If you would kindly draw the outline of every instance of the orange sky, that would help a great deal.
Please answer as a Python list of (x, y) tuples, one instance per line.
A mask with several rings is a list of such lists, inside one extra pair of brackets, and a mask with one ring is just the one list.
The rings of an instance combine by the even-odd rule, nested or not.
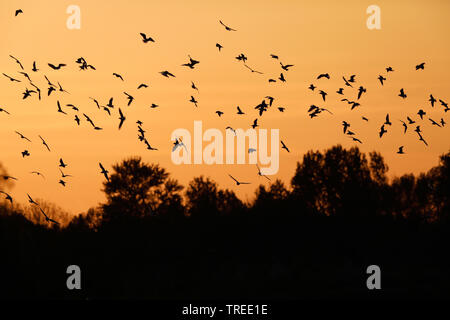
[[(432, 127), (427, 119), (420, 123), (429, 147), (424, 146), (412, 131), (404, 136), (400, 121), (408, 115), (417, 120), (417, 111), (422, 107), (431, 118), (449, 120), (440, 105), (431, 108), (427, 100), (430, 94), (449, 102), (450, 41), (448, 37), (450, 2), (446, 1), (207, 1), (84, 1), (16, 1), (2, 0), (0, 4), (0, 27), (3, 31), (0, 49), (0, 71), (22, 80), (18, 85), (0, 77), (0, 106), (9, 111), (11, 116), (0, 113), (0, 160), (12, 175), (20, 178), (11, 192), (16, 201), (26, 203), (26, 193), (55, 203), (72, 213), (84, 211), (104, 200), (101, 190), (103, 178), (99, 172), (98, 161), (110, 170), (111, 165), (131, 155), (141, 155), (146, 162), (158, 162), (183, 184), (200, 174), (211, 176), (223, 187), (234, 188), (243, 200), (251, 199), (258, 184), (266, 182), (251, 165), (173, 165), (170, 156), (172, 131), (178, 128), (193, 130), (193, 120), (202, 120), (204, 129), (248, 128), (257, 115), (253, 108), (267, 95), (275, 97), (274, 105), (286, 107), (284, 114), (272, 108), (259, 121), (262, 128), (277, 128), (291, 152), (280, 151), (280, 170), (276, 176), (289, 183), (297, 162), (306, 151), (326, 148), (339, 143), (349, 147), (355, 144), (342, 133), (341, 120), (346, 120), (364, 143), (359, 147), (365, 152), (376, 150), (382, 153), (390, 168), (390, 175), (425, 171), (437, 164), (439, 155), (449, 150), (449, 125), (444, 128)], [(360, 100), (361, 108), (352, 111), (335, 91), (344, 85), (341, 77), (357, 74), (355, 88), (362, 84), (368, 91)], [(75, 112), (67, 108), (68, 116), (56, 113), (56, 99), (63, 105), (71, 103), (90, 116), (104, 130), (95, 132), (84, 120), (79, 128), (73, 120)], [(39, 102), (35, 96), (22, 101), (22, 91), (29, 86), (9, 54), (19, 58), (34, 82), (43, 89), (43, 99)], [(66, 28), (67, 6), (77, 4), (81, 10), (81, 30), (70, 30)], [(368, 30), (366, 8), (374, 3), (381, 8), (381, 30)], [(137, 139), (136, 119), (143, 120), (148, 141), (160, 151), (148, 151)], [(278, 61), (269, 57), (272, 53), (278, 55), (283, 63), (296, 65), (285, 73), (287, 83), (268, 83), (267, 78), (278, 78), (281, 69)], [(70, 94), (56, 92), (47, 98), (44, 74), (55, 84), (58, 80)], [(64, 173), (73, 175), (64, 189), (59, 183), (58, 162), (61, 157), (69, 164)], [(311, 103), (329, 108), (335, 115), (324, 113), (311, 121), (306, 112)], [(95, 97), (103, 105), (113, 96), (116, 107), (111, 118), (88, 98)], [(388, 111), (393, 123), (385, 137), (378, 139), (378, 131)], [(263, 72), (263, 75), (252, 73), (233, 57), (241, 53), (248, 57), (248, 65)], [(97, 71), (80, 71), (74, 61), (82, 55)], [(388, 74), (385, 86), (381, 87), (377, 79), (389, 64), (396, 71)], [(180, 65), (188, 61), (188, 54), (201, 62), (193, 71)], [(123, 110), (127, 118), (122, 130), (118, 131), (117, 107)], [(227, 173), (253, 184), (235, 188)], [(139, 37), (140, 31), (152, 36), (157, 42), (144, 44)], [(51, 70), (46, 63), (65, 63), (69, 66), (57, 71)], [(136, 97), (134, 103), (127, 108), (124, 90)], [(38, 135), (43, 136), (52, 148), (51, 154), (41, 145)], [(166, 79), (157, 72), (168, 70), (176, 75), (176, 79)], [(346, 98), (356, 99), (356, 90), (344, 88)], [(219, 19), (239, 31), (228, 32), (218, 23)], [(19, 139), (14, 130), (19, 131), (32, 140), (31, 144)], [(197, 110), (188, 100), (192, 94), (200, 101)], [(46, 180), (28, 173), (36, 169), (46, 175)], [(405, 88), (408, 98), (404, 100), (397, 96), (400, 88)], [(318, 89), (328, 92), (327, 102), (323, 104)], [(316, 80), (317, 75), (327, 71), (332, 78)], [(415, 71), (414, 65), (426, 61), (425, 70)], [(403, 144), (407, 154), (400, 156), (395, 151)], [(30, 150), (31, 157), (22, 160), (21, 151)], [(31, 72), (32, 61), (37, 61), (39, 72)], [(238, 104), (248, 115), (235, 115)], [(124, 82), (112, 76), (113, 71), (122, 74)], [(190, 89), (191, 80), (195, 82), (201, 92)], [(136, 90), (141, 82), (149, 84), (149, 88)], [(307, 89), (312, 82), (318, 87), (314, 93)], [(226, 113), (219, 119), (214, 112), (219, 109)], [(16, 8), (20, 8), (25, 12), (14, 18)], [(224, 47), (220, 54), (215, 46), (217, 41)], [(368, 124), (361, 120), (362, 114), (370, 119)], [(149, 109), (152, 103), (158, 104), (161, 108)]]

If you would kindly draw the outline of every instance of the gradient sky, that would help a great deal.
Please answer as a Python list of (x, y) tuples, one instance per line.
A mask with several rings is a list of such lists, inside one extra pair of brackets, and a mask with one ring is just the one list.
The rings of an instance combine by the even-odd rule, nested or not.
[[(193, 120), (202, 120), (204, 128), (248, 128), (257, 115), (254, 108), (267, 94), (275, 98), (274, 105), (287, 108), (283, 114), (272, 108), (259, 121), (262, 128), (277, 128), (291, 152), (280, 151), (280, 169), (277, 177), (289, 183), (297, 163), (308, 150), (322, 150), (339, 143), (348, 148), (356, 144), (342, 133), (341, 120), (351, 122), (351, 128), (364, 143), (358, 146), (365, 152), (380, 151), (390, 167), (389, 176), (426, 171), (438, 163), (438, 156), (449, 150), (449, 125), (444, 128), (433, 127), (427, 119), (420, 123), (429, 147), (420, 143), (411, 126), (405, 136), (399, 120), (408, 115), (418, 121), (417, 111), (422, 107), (431, 118), (450, 120), (440, 104), (431, 109), (428, 99), (429, 94), (449, 102), (450, 39), (449, 1), (185, 1), (62, 0), (20, 1), (2, 0), (0, 4), (0, 27), (3, 31), (0, 49), (0, 70), (23, 81), (19, 84), (0, 78), (0, 105), (12, 115), (0, 114), (0, 161), (18, 181), (10, 192), (17, 202), (26, 202), (26, 193), (52, 202), (75, 214), (105, 201), (101, 189), (104, 178), (99, 172), (98, 161), (107, 168), (129, 156), (140, 155), (147, 162), (158, 162), (183, 184), (201, 174), (210, 176), (223, 187), (233, 188), (243, 200), (251, 200), (259, 183), (266, 183), (253, 165), (174, 165), (171, 161), (171, 132), (179, 127), (193, 130)], [(341, 77), (356, 74), (356, 88), (362, 84), (368, 91), (360, 100), (361, 108), (352, 111), (335, 91), (344, 85)], [(90, 116), (104, 130), (95, 132), (83, 119), (79, 128), (73, 120), (75, 112), (67, 108), (68, 116), (56, 113), (56, 99), (63, 105), (71, 103)], [(39, 102), (35, 96), (22, 101), (22, 91), (29, 86), (9, 54), (19, 58), (34, 82), (43, 90), (43, 99)], [(368, 30), (366, 8), (373, 3), (381, 7), (381, 30)], [(81, 8), (81, 30), (68, 30), (66, 8), (73, 3)], [(147, 138), (160, 151), (148, 151), (137, 138), (136, 119), (143, 120)], [(282, 70), (278, 61), (269, 57), (276, 53), (283, 63), (296, 65), (285, 73), (287, 83), (268, 83), (268, 78), (277, 78)], [(55, 84), (58, 80), (70, 94), (56, 92), (47, 98), (44, 74)], [(73, 175), (64, 189), (59, 183), (58, 162), (61, 157), (69, 164), (64, 173)], [(335, 115), (324, 113), (311, 121), (306, 111), (312, 103), (330, 109)], [(116, 105), (111, 118), (88, 98), (95, 97), (103, 105), (113, 96)], [(378, 132), (387, 112), (393, 123), (385, 137), (379, 139)], [(265, 74), (253, 74), (234, 58), (242, 52), (248, 57), (247, 64)], [(75, 60), (82, 55), (97, 71), (79, 71)], [(383, 88), (376, 79), (388, 65), (394, 68)], [(188, 61), (188, 54), (201, 62), (193, 71), (180, 65)], [(123, 110), (127, 118), (122, 130), (118, 131), (117, 107)], [(236, 188), (228, 173), (253, 184)], [(157, 42), (144, 44), (139, 35), (141, 31), (153, 37)], [(57, 71), (51, 70), (46, 63), (65, 63), (69, 66)], [(124, 90), (136, 97), (134, 103), (127, 108)], [(51, 154), (41, 145), (38, 135), (44, 136), (52, 150)], [(176, 75), (176, 79), (166, 79), (157, 72), (168, 70)], [(356, 100), (356, 91), (344, 87), (345, 97)], [(228, 32), (218, 23), (219, 18), (238, 32)], [(19, 131), (32, 140), (31, 144), (19, 139), (14, 130)], [(197, 109), (188, 101), (192, 94), (200, 101)], [(328, 92), (326, 104), (318, 94), (318, 88)], [(317, 75), (327, 71), (332, 78), (316, 80)], [(398, 97), (399, 88), (404, 88), (408, 96), (405, 100)], [(400, 145), (404, 145), (406, 154), (401, 156), (395, 153)], [(29, 174), (34, 170), (42, 171), (46, 179)], [(425, 70), (416, 71), (414, 66), (425, 61)], [(238, 104), (248, 115), (235, 115)], [(23, 159), (20, 152), (30, 150), (31, 157)], [(33, 60), (37, 62), (39, 72), (31, 72)], [(139, 83), (148, 83), (150, 88), (137, 90)], [(191, 80), (195, 82), (201, 92), (190, 89)], [(314, 93), (307, 89), (312, 82), (318, 87)], [(113, 72), (122, 74), (124, 82), (112, 76)], [(219, 109), (226, 113), (219, 119), (214, 112)], [(16, 8), (20, 8), (25, 12), (14, 18)], [(217, 41), (224, 47), (220, 54), (215, 46)], [(149, 109), (152, 103), (158, 104), (161, 108)], [(370, 119), (368, 124), (361, 120), (362, 115)]]

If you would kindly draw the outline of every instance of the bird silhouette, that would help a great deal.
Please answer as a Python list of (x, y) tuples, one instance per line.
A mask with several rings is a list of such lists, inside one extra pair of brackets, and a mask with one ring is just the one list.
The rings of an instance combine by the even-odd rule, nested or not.
[(390, 67), (390, 66), (386, 68), (386, 72), (393, 72), (394, 71), (392, 67)]
[(241, 107), (237, 106), (237, 114), (241, 115), (246, 114), (239, 108)]
[(407, 131), (408, 127), (406, 123), (404, 121), (400, 120), (400, 123), (401, 121), (404, 128), (404, 135)]
[(380, 129), (379, 136), (381, 139), (382, 137), (386, 132), (387, 134), (387, 130), (385, 130), (384, 124), (383, 124)]
[(142, 36), (142, 41), (145, 43), (151, 42), (155, 42), (153, 38), (149, 36), (148, 38), (145, 33), (140, 33), (141, 38)]
[(45, 178), (45, 177), (41, 172), (37, 171), (33, 171), (29, 173), (34, 174), (36, 174), (34, 175), (41, 176), (44, 180)]
[(41, 138), (42, 143), (47, 149), (49, 152), (51, 151), (48, 145), (44, 139), (39, 135), (40, 140)]
[(282, 149), (284, 149), (288, 152), (290, 152), (289, 148), (288, 148), (282, 140), (280, 140), (281, 146), (282, 144)]
[(398, 149), (397, 153), (400, 154), (404, 154), (404, 149), (403, 151), (404, 147), (405, 146), (400, 146)]
[(366, 93), (367, 89), (362, 86), (360, 86), (358, 90), (358, 95), (357, 99), (359, 100), (362, 94), (362, 93)]
[(385, 118), (385, 120), (384, 124), (387, 125), (391, 126), (393, 124), (390, 122), (390, 118), (388, 113)]
[(5, 195), (5, 200), (10, 201), (11, 204), (13, 204), (13, 199), (9, 194), (5, 192), (0, 190), (0, 193)]
[(425, 62), (423, 62), (415, 66), (416, 71), (417, 70), (421, 69), (424, 70), (424, 68)]
[(347, 130), (350, 126), (350, 124), (345, 121), (342, 121), (343, 129), (343, 133), (345, 134)]
[(215, 111), (215, 113), (220, 117), (225, 113), (219, 110)]
[(57, 64), (59, 65), (53, 65), (55, 64), (48, 63), (49, 67), (55, 70), (57, 70), (61, 69), (61, 68), (66, 66), (66, 64), (62, 63)]
[(191, 88), (197, 91), (198, 93), (199, 91), (199, 90), (193, 81), (191, 81)]
[(26, 88), (25, 92), (23, 94), (23, 99), (25, 99), (31, 96), (32, 93), (36, 93), (36, 91), (32, 90), (30, 90)]
[(318, 79), (325, 78), (330, 79), (330, 75), (328, 73), (324, 73), (322, 74), (318, 74), (320, 75), (316, 78)]
[[(56, 221), (48, 217), (44, 211), (39, 207), (40, 212), (44, 215), (45, 219), (47, 222), (51, 222), (55, 224), (59, 225), (59, 222)], [(60, 180), (60, 183), (63, 184), (64, 187), (65, 185), (64, 181)]]
[(341, 95), (343, 95), (343, 88), (339, 88), (339, 90), (335, 92)]
[(190, 69), (194, 69), (195, 65), (196, 65), (201, 62), (198, 62), (200, 61), (193, 59), (189, 54), (188, 56), (190, 60), (188, 63), (182, 64), (182, 66), (186, 66), (190, 68)]
[(431, 104), (431, 105), (433, 108), (436, 101), (436, 99), (432, 96), (434, 95), (430, 94), (430, 99), (429, 100)]
[(430, 124), (440, 127), (442, 126), (437, 122), (434, 120), (430, 118), (429, 117), (429, 121), (432, 123)]
[(21, 82), (21, 80), (16, 79), (12, 77), (11, 77), (8, 75), (4, 73), (1, 73), (6, 77), (12, 82)]
[(197, 107), (198, 107), (197, 103), (199, 102), (192, 96), (191, 97), (189, 101), (190, 102), (194, 104), (196, 108)]
[(19, 60), (13, 56), (11, 55), (9, 55), (11, 58), (15, 60), (15, 62), (19, 65), (22, 70), (24, 70), (23, 66)]
[(380, 82), (382, 86), (384, 84), (383, 80), (384, 81), (387, 79), (381, 75), (379, 75), (378, 79)]
[(246, 64), (244, 62), (244, 66), (248, 69), (253, 73), (263, 74), (263, 73), (254, 69), (250, 67)]
[(423, 120), (423, 116), (426, 115), (426, 112), (421, 109), (420, 109), (417, 114), (420, 116), (421, 120)]
[(248, 182), (241, 182), (239, 181), (229, 174), (227, 175), (231, 176), (229, 177), (235, 181), (237, 186), (244, 184), (251, 184)]
[(59, 163), (59, 167), (66, 168), (68, 165), (64, 163), (63, 159), (61, 158), (60, 157)]
[(17, 131), (14, 132), (19, 135), (20, 138), (28, 141), (31, 142), (31, 140), (24, 136), (24, 135)]
[(67, 113), (62, 110), (59, 100), (57, 102), (57, 108), (58, 106), (57, 112), (67, 115)]
[(23, 10), (22, 9), (19, 9), (15, 10), (15, 16), (17, 16), (22, 13), (23, 13)]
[(38, 203), (35, 202), (27, 192), (28, 200), (28, 201), (31, 205), (32, 204), (39, 206)]
[(313, 91), (315, 90), (313, 89), (317, 88), (312, 84), (309, 84), (311, 85), (307, 88)]
[(265, 175), (263, 174), (262, 173), (260, 168), (257, 163), (256, 166), (258, 170), (258, 175), (262, 177), (264, 177), (268, 180), (270, 181), (271, 179)]
[(159, 73), (161, 74), (165, 77), (169, 78), (170, 77), (175, 77), (175, 75), (174, 75), (168, 71), (166, 70), (167, 71), (163, 71)]
[(121, 77), (123, 76), (117, 73), (113, 73), (112, 75), (118, 78), (123, 81), (124, 81), (123, 77)]
[(0, 114), (2, 112), (8, 114), (6, 115), (10, 115), (10, 113), (6, 110), (4, 108), (0, 107)]
[(148, 88), (148, 85), (147, 85), (143, 83), (139, 85), (137, 89), (146, 88)]
[(325, 98), (327, 94), (327, 93), (322, 90), (320, 90), (319, 93), (322, 97), (323, 99), (324, 102), (326, 98)]
[(108, 175), (109, 172), (103, 167), (102, 163), (99, 163), (100, 169), (101, 167), (101, 171), (100, 173), (104, 175), (107, 181), (110, 181), (110, 179)]
[(401, 87), (399, 96), (403, 98), (404, 99), (408, 96), (404, 93), (404, 89), (402, 88)]
[(218, 48), (219, 52), (220, 52), (223, 47), (221, 44), (217, 43), (216, 44), (215, 46)]
[(344, 77), (342, 77), (346, 86), (352, 87), (352, 86), (348, 80), (343, 76)]
[(129, 105), (133, 102), (134, 98), (134, 97), (130, 95), (126, 92), (122, 92), (127, 96), (128, 102), (127, 106), (131, 106)]
[(30, 154), (28, 150), (23, 150), (25, 151), (21, 152), (23, 158), (27, 157), (25, 156), (30, 156)]
[(224, 26), (227, 31), (238, 31), (234, 29), (233, 29), (226, 25), (220, 20), (219, 19), (219, 23), (223, 26)]
[(281, 63), (280, 61), (281, 68), (286, 71), (289, 71), (289, 67), (290, 68), (294, 66), (293, 64), (289, 64), (283, 65), (282, 61)]
[(120, 121), (118, 129), (119, 127), (119, 131), (120, 130), (123, 124), (126, 119), (126, 118), (123, 114), (120, 108), (119, 109), (119, 115), (120, 115), (119, 119)]
[(72, 177), (72, 175), (63, 174), (65, 173), (60, 169), (59, 170), (61, 174), (62, 178)]

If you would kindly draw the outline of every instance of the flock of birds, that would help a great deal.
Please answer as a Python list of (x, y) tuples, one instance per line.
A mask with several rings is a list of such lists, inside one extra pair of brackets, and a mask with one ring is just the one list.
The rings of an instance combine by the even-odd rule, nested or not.
[[(32, 77), (40, 71), (35, 60), (32, 64), (31, 73), (26, 71), (21, 61), (11, 54), (10, 58), (18, 65), (17, 75), (2, 73), (5, 78), (13, 84), (17, 83), (27, 83), (32, 89), (25, 85), (22, 100), (34, 98), (40, 100), (45, 96)], [(356, 74), (349, 77), (342, 77), (343, 87), (339, 88), (336, 93), (343, 96), (341, 100), (351, 106), (350, 111), (360, 107), (361, 97), (368, 92), (361, 84), (357, 90), (356, 100), (344, 97), (344, 91), (356, 85)], [(63, 105), (58, 98), (56, 102), (56, 112), (68, 116), (68, 109), (74, 111), (73, 120), (79, 127), (83, 119), (92, 126), (93, 130), (102, 130), (89, 115), (80, 111), (78, 107), (70, 103)], [(95, 98), (89, 97), (98, 109), (104, 111), (109, 117), (117, 109), (118, 117), (118, 131), (122, 128), (127, 118), (122, 109), (115, 107), (114, 97), (111, 97), (104, 106)], [(268, 83), (281, 82), (286, 82), (286, 73), (295, 65), (282, 63), (278, 55), (270, 54), (271, 59), (278, 61), (281, 69), (279, 76), (269, 78)], [(56, 94), (69, 94), (58, 81), (52, 82), (45, 74), (43, 76), (47, 83), (47, 98)], [(420, 141), (428, 145), (422, 134), (421, 124), (407, 116), (404, 120), (400, 120), (406, 133), (409, 125), (415, 125), (415, 130)], [(273, 106), (275, 98), (267, 95), (263, 100), (254, 107), (260, 117)], [(151, 145), (145, 135), (142, 120), (137, 120), (138, 139), (145, 145), (148, 150), (159, 150)], [(61, 157), (58, 165), (61, 176), (59, 183), (64, 187), (71, 176), (63, 171), (68, 165)], [(359, 144), (363, 142), (351, 130), (351, 124), (346, 121), (342, 121), (343, 133)], [(243, 53), (241, 53), (234, 58), (252, 73), (263, 74), (263, 72), (254, 69), (247, 64), (248, 57)], [(334, 113), (326, 108), (311, 105), (307, 112), (312, 120), (323, 112)], [(87, 62), (85, 58), (81, 57), (74, 61), (82, 71), (96, 70), (95, 66)], [(388, 132), (386, 128), (393, 126), (388, 113), (380, 128), (379, 135), (380, 139)], [(434, 98), (430, 93), (429, 100), (432, 108), (438, 103), (444, 107), (444, 113), (449, 110), (448, 104), (443, 100)], [(49, 217), (31, 196), (27, 194), (29, 203), (38, 207), (47, 222), (58, 223)], [(188, 61), (180, 66), (193, 69), (201, 62), (188, 55)], [(308, 89), (319, 94), (325, 103), (328, 93), (311, 84)], [(67, 67), (67, 63), (47, 63), (49, 69), (57, 71)], [(378, 79), (382, 87), (388, 79), (387, 75), (395, 70), (391, 67), (387, 67), (385, 75), (379, 75)], [(145, 44), (157, 42), (152, 37), (140, 32), (140, 39)], [(181, 138), (176, 138), (171, 152), (175, 151), (180, 147), (184, 147), (188, 151)], [(442, 117), (438, 122), (428, 117), (431, 124), (438, 127), (444, 127), (446, 123)], [(134, 96), (124, 91), (128, 107), (135, 101)], [(47, 152), (53, 152), (45, 139), (39, 135), (40, 141)], [(330, 80), (331, 76), (327, 73), (317, 75), (316, 81)], [(176, 78), (175, 74), (167, 70), (159, 72), (165, 78)], [(100, 162), (100, 173), (109, 181), (109, 173)], [(228, 32), (234, 32), (238, 31), (219, 20), (220, 25)], [(188, 101), (198, 108), (199, 102), (195, 96), (191, 95)], [(420, 109), (417, 113), (421, 121), (425, 120), (426, 111)], [(4, 191), (0, 191), (11, 204), (14, 202), (12, 196)], [(250, 183), (240, 181), (229, 174), (230, 178), (235, 182), (237, 186)], [(401, 88), (398, 96), (403, 99), (408, 98), (405, 89)], [(32, 143), (30, 139), (18, 131), (15, 131), (19, 138)], [(240, 106), (236, 106), (236, 115), (246, 115)], [(23, 158), (30, 157), (31, 153), (27, 149), (20, 153)], [(121, 81), (125, 81), (121, 74), (115, 72), (111, 75)], [(9, 111), (0, 105), (0, 114), (10, 115)], [(5, 180), (19, 180), (15, 177), (5, 175), (0, 177)], [(260, 168), (257, 164), (258, 175), (269, 180), (271, 179), (262, 173)], [(415, 70), (424, 70), (425, 62), (416, 65)], [(148, 88), (148, 84), (142, 83), (137, 86), (137, 90)], [(281, 146), (286, 152), (291, 152), (284, 142), (280, 140)], [(254, 129), (259, 126), (257, 117), (250, 126)], [(190, 87), (198, 93), (199, 89), (192, 80)], [(216, 47), (219, 53), (223, 50), (224, 46), (216, 42)], [(225, 112), (221, 110), (216, 110), (215, 114), (220, 118)], [(404, 146), (399, 146), (397, 153), (404, 154)], [(45, 179), (44, 175), (38, 171), (30, 172)], [(235, 129), (228, 125), (225, 130), (230, 130), (236, 134)], [(15, 11), (15, 16), (24, 13), (21, 9)], [(285, 107), (277, 107), (278, 112), (285, 112)], [(255, 148), (249, 148), (248, 153), (255, 152)], [(362, 120), (369, 122), (368, 117), (362, 116)], [(153, 103), (150, 108), (160, 107)]]

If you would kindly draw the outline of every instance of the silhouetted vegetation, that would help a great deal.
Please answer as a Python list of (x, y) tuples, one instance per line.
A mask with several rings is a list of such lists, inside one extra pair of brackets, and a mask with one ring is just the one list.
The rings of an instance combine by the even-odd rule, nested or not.
[[(0, 205), (0, 273), (5, 276), (0, 290), (3, 297), (196, 299), (200, 298), (281, 298), (336, 297), (341, 298), (388, 297), (393, 298), (416, 297), (449, 297), (449, 261), (447, 254), (450, 232), (449, 182), (450, 172), (450, 153), (441, 156), (437, 166), (420, 175), (406, 174), (391, 180), (387, 178), (388, 167), (379, 153), (364, 154), (356, 147), (349, 149), (336, 146), (323, 152), (309, 151), (298, 164), (290, 185), (274, 180), (258, 187), (252, 203), (244, 203), (230, 190), (222, 189), (209, 177), (196, 177), (184, 188), (157, 164), (147, 164), (139, 158), (129, 158), (114, 166), (109, 180), (104, 183), (106, 203), (74, 217), (69, 222), (58, 208), (48, 205), (47, 209), (55, 219), (62, 218), (67, 220), (61, 227), (49, 227), (42, 219), (19, 206), (5, 202)], [(368, 291), (365, 284), (367, 265), (378, 264), (382, 271), (382, 291)], [(72, 264), (80, 265), (82, 272), (82, 291), (69, 291), (66, 287), (66, 267)]]

